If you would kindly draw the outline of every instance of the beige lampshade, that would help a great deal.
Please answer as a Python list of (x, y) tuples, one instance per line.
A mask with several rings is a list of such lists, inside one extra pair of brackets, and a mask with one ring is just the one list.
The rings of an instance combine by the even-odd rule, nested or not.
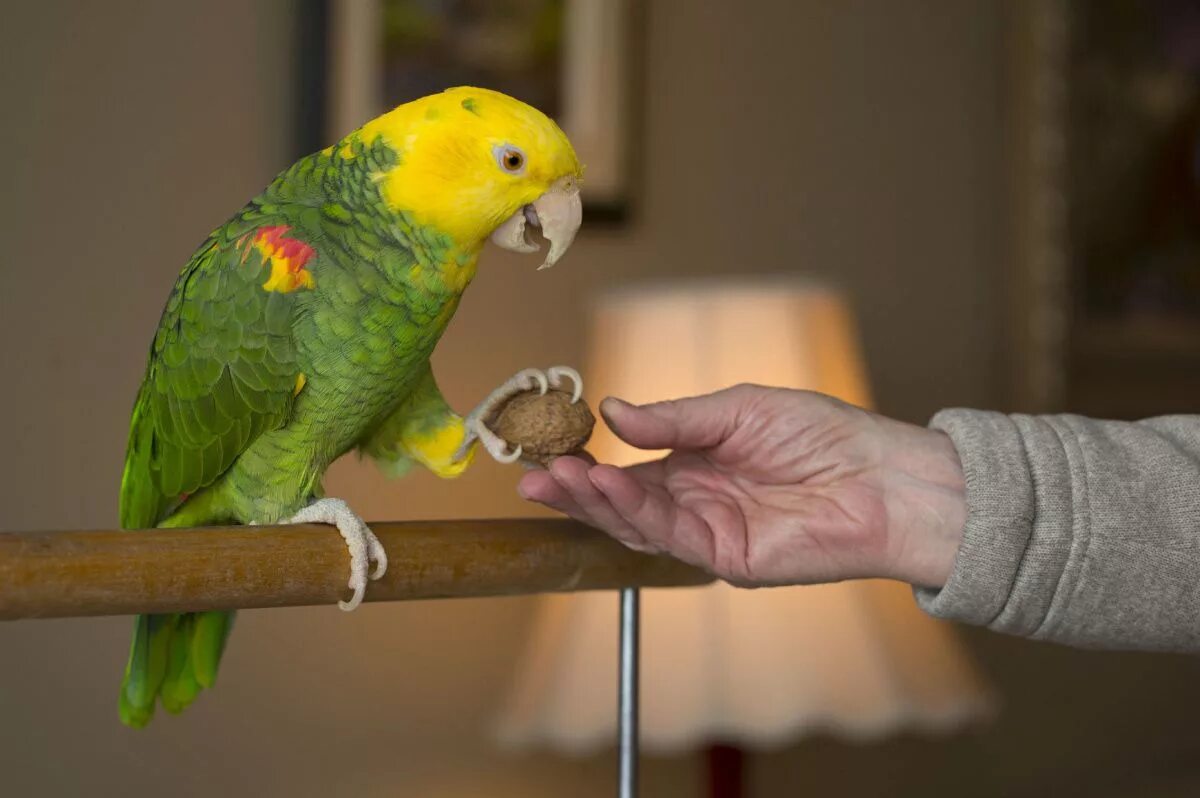
[[(919, 612), (907, 586), (877, 579), (827, 585), (747, 590), (720, 583), (706, 588), (645, 590), (642, 597), (641, 730), (644, 748), (667, 752), (719, 740), (756, 748), (782, 745), (809, 731), (864, 739), (907, 728), (946, 731), (992, 714), (992, 697), (948, 626)], [(593, 307), (591, 345), (584, 372), (589, 399), (613, 394), (637, 403), (704, 393), (743, 382), (820, 390), (861, 406), (871, 404), (853, 317), (843, 297), (828, 287), (802, 281), (745, 279), (631, 288), (604, 295)], [(507, 745), (584, 752), (612, 744), (615, 735), (617, 599), (613, 592), (544, 597), (512, 690), (498, 724), (498, 738)], [(602, 461), (626, 465), (654, 456), (627, 446), (599, 426), (589, 449)]]

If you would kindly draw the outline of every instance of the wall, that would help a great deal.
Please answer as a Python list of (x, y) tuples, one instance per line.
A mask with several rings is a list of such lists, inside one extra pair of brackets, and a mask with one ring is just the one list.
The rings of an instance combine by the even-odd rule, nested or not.
[[(1001, 284), (1002, 20), (998, 1), (710, 4), (663, 0), (648, 5), (641, 212), (630, 229), (586, 231), (561, 267), (535, 275), (535, 260), (490, 252), (434, 362), (450, 400), (463, 410), (519, 366), (578, 361), (583, 350), (582, 307), (593, 292), (630, 277), (768, 271), (807, 272), (844, 283), (861, 317), (874, 388), (882, 409), (919, 422), (941, 405), (996, 402)], [(0, 31), (0, 150), (8, 155), (0, 201), (0, 360), (6, 456), (0, 468), (0, 530), (112, 525), (127, 416), (153, 326), (178, 269), (198, 240), (287, 163), (294, 51), (288, 2), (59, 2), (7, 7)], [(127, 618), (0, 624), (0, 773), (11, 794), (330, 795), (609, 795), (612, 761), (604, 756), (580, 761), (496, 753), (483, 735), (530, 619), (531, 598), (365, 607), (348, 617), (331, 608), (243, 612), (216, 689), (181, 718), (161, 718), (148, 733), (133, 733), (115, 723), (115, 692), (127, 645)], [(974, 633), (968, 638), (1011, 703), (1000, 726), (946, 745), (917, 739), (860, 749), (823, 740), (754, 759), (755, 794), (792, 794), (796, 785), (847, 795), (950, 789), (969, 794), (1056, 794), (1057, 786), (1086, 773), (1097, 796), (1131, 763), (1189, 761), (1186, 698), (1196, 697), (1191, 660), (1091, 655)], [(369, 467), (346, 461), (336, 466), (326, 485), (370, 518), (520, 515), (534, 512), (512, 494), (517, 472), (484, 462), (455, 484), (420, 475), (389, 484)], [(699, 771), (688, 757), (647, 761), (646, 794), (696, 795)]]

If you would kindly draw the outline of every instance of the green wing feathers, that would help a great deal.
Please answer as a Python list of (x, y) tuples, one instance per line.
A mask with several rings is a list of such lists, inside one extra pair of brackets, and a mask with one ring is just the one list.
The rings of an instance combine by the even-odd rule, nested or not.
[[(120, 521), (123, 528), (149, 528), (160, 524), (192, 496), (213, 484), (259, 434), (284, 424), (290, 411), (298, 374), (292, 331), (292, 315), (296, 297), (288, 291), (264, 289), (274, 276), (270, 247), (255, 246), (255, 225), (239, 216), (217, 232), (201, 247), (181, 273), (162, 316), (133, 412), (120, 494)], [(179, 712), (213, 682), (233, 617), (231, 612), (138, 616), (120, 695), (119, 714), (125, 724), (140, 728), (150, 721), (158, 699), (169, 712)], [(215, 507), (208, 524), (232, 520)]]
[(244, 232), (240, 240), (217, 235), (198, 251), (179, 278), (166, 306), (153, 345), (145, 377), (134, 408), (121, 490), (120, 519), (124, 528), (147, 528), (157, 524), (185, 497), (213, 483), (261, 432), (280, 426), (288, 416), (298, 373), (291, 327), (294, 295), (262, 288), (271, 276), (271, 265)]
[(148, 418), (148, 387), (144, 383), (139, 392), (132, 414), (126, 457), (122, 478), (119, 506), (119, 519), (121, 527), (127, 529), (139, 529), (153, 527), (163, 512), (164, 498), (151, 472), (155, 443), (155, 426), (152, 418)]

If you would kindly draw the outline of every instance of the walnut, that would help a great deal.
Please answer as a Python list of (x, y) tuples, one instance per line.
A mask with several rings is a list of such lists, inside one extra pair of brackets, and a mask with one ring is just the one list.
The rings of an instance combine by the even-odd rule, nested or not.
[(512, 446), (520, 445), (523, 452), (521, 460), (545, 467), (558, 456), (581, 453), (593, 430), (595, 418), (584, 400), (571, 404), (571, 393), (551, 388), (544, 396), (533, 390), (520, 393), (510, 398), (488, 422), (488, 427)]

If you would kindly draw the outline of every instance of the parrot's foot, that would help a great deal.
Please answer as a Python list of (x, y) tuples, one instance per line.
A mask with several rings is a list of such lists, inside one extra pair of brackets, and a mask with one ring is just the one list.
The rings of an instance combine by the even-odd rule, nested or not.
[(290, 518), (286, 523), (319, 523), (335, 525), (345, 541), (351, 557), (351, 573), (348, 586), (354, 593), (350, 601), (339, 601), (338, 606), (344, 611), (352, 611), (361, 603), (366, 589), (370, 561), (377, 565), (369, 575), (369, 579), (376, 580), (383, 576), (387, 568), (387, 555), (382, 545), (367, 525), (349, 507), (342, 499), (327, 498), (315, 501)]
[(581, 398), (583, 387), (582, 378), (576, 370), (565, 366), (555, 366), (543, 371), (536, 369), (525, 369), (517, 373), (489, 394), (465, 419), (467, 435), (456, 457), (464, 457), (474, 441), (479, 441), (487, 452), (497, 461), (503, 463), (512, 463), (522, 456), (522, 447), (518, 445), (510, 450), (509, 444), (487, 426), (487, 422), (503, 404), (515, 395), (535, 389), (543, 395), (551, 388), (561, 388), (566, 378), (573, 383), (571, 404), (577, 402)]

